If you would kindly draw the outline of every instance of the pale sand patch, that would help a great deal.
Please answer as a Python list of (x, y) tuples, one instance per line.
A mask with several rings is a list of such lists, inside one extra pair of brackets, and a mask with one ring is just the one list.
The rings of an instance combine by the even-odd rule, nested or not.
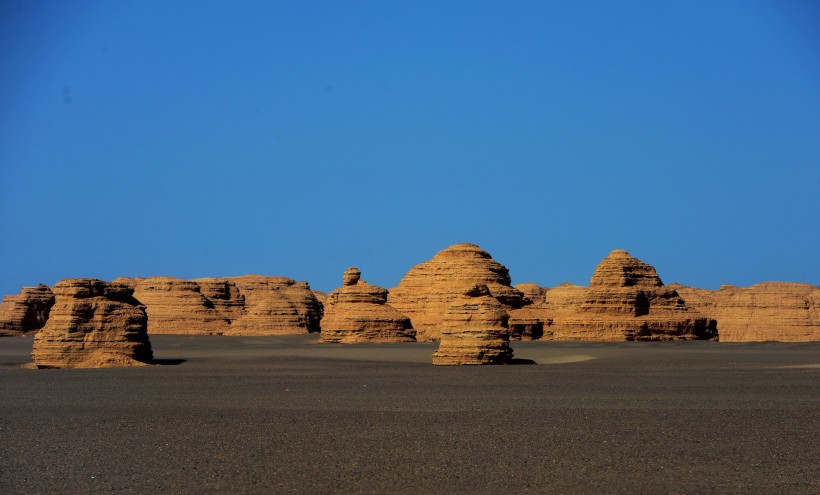
[(593, 356), (576, 354), (571, 354), (567, 355), (534, 356), (530, 355), (525, 357), (525, 359), (532, 359), (538, 364), (546, 365), (547, 364), (563, 364), (581, 362), (597, 359)]
[(779, 369), (816, 369), (820, 368), (820, 363), (816, 363), (814, 364), (813, 364), (790, 365), (777, 367)]

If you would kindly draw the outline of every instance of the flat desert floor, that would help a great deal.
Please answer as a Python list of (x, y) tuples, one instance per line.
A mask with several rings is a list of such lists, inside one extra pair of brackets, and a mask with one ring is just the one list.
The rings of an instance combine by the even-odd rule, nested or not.
[(151, 339), (159, 366), (89, 370), (35, 370), (18, 368), (28, 360), (32, 338), (0, 338), (0, 493), (524, 493), (820, 493), (820, 343), (631, 343), (513, 342), (516, 358), (534, 360), (534, 365), (434, 368), (429, 359), (437, 344), (374, 344), (349, 346), (318, 344), (318, 336), (242, 337), (154, 335)]

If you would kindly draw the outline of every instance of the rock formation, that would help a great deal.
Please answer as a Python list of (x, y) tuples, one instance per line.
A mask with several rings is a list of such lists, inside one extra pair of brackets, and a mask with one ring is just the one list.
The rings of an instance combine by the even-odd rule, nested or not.
[(109, 283), (94, 279), (67, 279), (59, 282), (52, 288), (55, 298), (47, 323), (35, 336), (32, 355), (34, 364), (39, 368), (71, 368), (128, 366), (145, 365), (152, 360), (152, 351), (146, 328), (146, 313), (144, 308), (133, 296), (133, 290), (128, 285)]
[(244, 314), (231, 322), (231, 328), (225, 335), (277, 335), (307, 333), (320, 331), (320, 322), (322, 315), (322, 306), (310, 289), (306, 282), (298, 282), (285, 277), (248, 275), (227, 279), (234, 284), (244, 298)]
[(160, 334), (274, 335), (318, 332), (323, 307), (305, 282), (297, 282), (286, 277), (246, 275), (238, 277), (187, 280), (171, 277), (156, 277), (129, 279), (122, 278), (115, 281), (127, 284), (134, 288), (134, 296), (147, 307), (149, 333)]
[(508, 364), (512, 359), (513, 353), (508, 344), (509, 340), (507, 324), (508, 315), (504, 307), (491, 293), (487, 286), (477, 284), (466, 290), (461, 289), (460, 296), (448, 307), (441, 325), (441, 339), (438, 350), (433, 354), (432, 363), (437, 365)]
[(324, 305), (327, 299), (328, 294), (324, 292), (317, 290), (312, 290), (312, 292), (318, 301), (323, 305)]
[(547, 289), (536, 284), (532, 283), (522, 283), (520, 284), (516, 284), (514, 287), (519, 290), (530, 303), (535, 304), (539, 304), (544, 303)]
[(767, 282), (747, 287), (740, 287), (725, 285), (716, 291), (688, 287), (677, 284), (670, 284), (685, 300), (687, 305), (716, 320), (721, 342), (740, 341), (820, 341), (820, 287), (808, 284), (781, 282)]
[(321, 341), (342, 343), (381, 342), (408, 342), (415, 341), (415, 332), (412, 328), (410, 320), (387, 303), (388, 291), (380, 287), (368, 284), (360, 278), (360, 271), (352, 266), (344, 272), (343, 285), (330, 293), (327, 297), (324, 316), (321, 322)]
[(478, 284), (486, 285), (491, 294), (507, 309), (519, 308), (527, 303), (522, 292), (510, 286), (511, 280), (507, 268), (496, 261), (485, 251), (473, 244), (464, 244), (453, 245), (441, 251), (430, 260), (417, 265), (410, 269), (398, 285), (389, 292), (388, 303), (411, 319), (412, 324), (417, 333), (416, 338), (420, 341), (429, 341), (438, 340), (440, 336), (440, 327), (445, 313), (450, 305), (463, 294), (463, 287)]
[(217, 310), (213, 301), (203, 295), (199, 283), (174, 277), (158, 276), (157, 277), (141, 278), (133, 280), (134, 297), (145, 305), (148, 316), (148, 334), (223, 334), (229, 329), (230, 321)]
[(560, 340), (598, 340), (602, 341), (639, 340), (676, 340), (716, 338), (717, 334), (714, 321), (689, 308), (675, 290), (664, 285), (652, 266), (633, 257), (623, 250), (615, 250), (597, 266), (588, 287), (582, 291), (572, 286), (565, 286), (558, 291), (553, 289), (547, 292), (546, 298), (552, 322), (544, 331), (545, 337)]
[(35, 287), (24, 287), (19, 294), (4, 296), (0, 305), (0, 336), (9, 336), (24, 335), (36, 332), (45, 325), (51, 308), (54, 303), (54, 294), (48, 286), (41, 284)]

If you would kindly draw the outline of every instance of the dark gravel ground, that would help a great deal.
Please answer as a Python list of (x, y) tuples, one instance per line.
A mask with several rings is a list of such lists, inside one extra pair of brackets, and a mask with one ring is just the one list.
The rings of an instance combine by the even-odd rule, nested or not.
[(514, 343), (516, 357), (534, 359), (539, 365), (439, 368), (429, 365), (435, 344), (362, 345), (356, 346), (318, 345), (314, 336), (256, 338), (152, 335), (156, 358), (182, 364), (120, 369), (88, 370), (30, 370), (15, 367), (28, 359), (32, 338), (0, 338), (0, 493), (498, 493), (820, 493), (820, 343), (574, 343), (532, 342)]

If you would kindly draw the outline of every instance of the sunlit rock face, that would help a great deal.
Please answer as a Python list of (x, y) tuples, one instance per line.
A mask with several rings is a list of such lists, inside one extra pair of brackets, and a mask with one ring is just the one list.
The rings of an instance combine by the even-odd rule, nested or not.
[(713, 339), (717, 337), (716, 323), (688, 306), (674, 289), (664, 286), (654, 267), (632, 256), (624, 250), (614, 250), (597, 267), (590, 281), (589, 287), (565, 286), (547, 291), (546, 302), (552, 320), (544, 331), (544, 338), (560, 340), (597, 340), (601, 341)]
[(147, 318), (144, 306), (133, 297), (133, 289), (127, 285), (105, 282), (94, 279), (67, 279), (59, 282), (52, 288), (55, 298), (47, 323), (34, 337), (32, 356), (34, 364), (39, 368), (91, 368), (147, 365), (152, 359), (152, 351), (147, 332)]
[(809, 284), (782, 282), (766, 282), (748, 287), (741, 287), (725, 285), (716, 291), (694, 288), (676, 284), (670, 284), (685, 300), (688, 305), (716, 320), (721, 342), (740, 341), (820, 341), (820, 287)]
[(54, 294), (48, 286), (41, 284), (35, 287), (24, 287), (19, 294), (4, 296), (0, 305), (0, 336), (15, 336), (32, 334), (45, 326), (51, 308), (54, 303)]
[(147, 307), (149, 334), (213, 334), (236, 335), (276, 335), (318, 332), (322, 313), (322, 305), (307, 283), (295, 281), (286, 277), (247, 275), (239, 277), (213, 278), (187, 280), (171, 277), (156, 277), (116, 280), (134, 287), (135, 297)]
[(493, 259), (490, 254), (474, 244), (465, 243), (451, 246), (439, 252), (430, 260), (419, 264), (411, 268), (396, 287), (389, 291), (388, 303), (410, 318), (413, 326), (417, 333), (416, 338), (421, 341), (439, 341), (441, 324), (448, 308), (454, 301), (463, 295), (463, 287), (478, 284), (486, 285), (491, 295), (495, 298), (507, 309), (520, 308), (528, 303), (521, 291), (512, 287), (508, 269)]
[(344, 272), (342, 286), (334, 290), (327, 296), (324, 314), (321, 324), (321, 341), (338, 343), (389, 342), (408, 342), (415, 341), (415, 331), (412, 329), (410, 319), (388, 304), (388, 291), (380, 287), (368, 284), (360, 278), (361, 274), (357, 268), (351, 267)]
[(433, 365), (468, 365), (507, 364), (512, 360), (513, 352), (509, 346), (508, 315), (503, 305), (492, 295), (487, 286), (478, 284), (468, 288), (463, 287), (459, 295), (448, 308), (441, 324), (441, 337), (438, 350), (433, 354), (432, 361)]

